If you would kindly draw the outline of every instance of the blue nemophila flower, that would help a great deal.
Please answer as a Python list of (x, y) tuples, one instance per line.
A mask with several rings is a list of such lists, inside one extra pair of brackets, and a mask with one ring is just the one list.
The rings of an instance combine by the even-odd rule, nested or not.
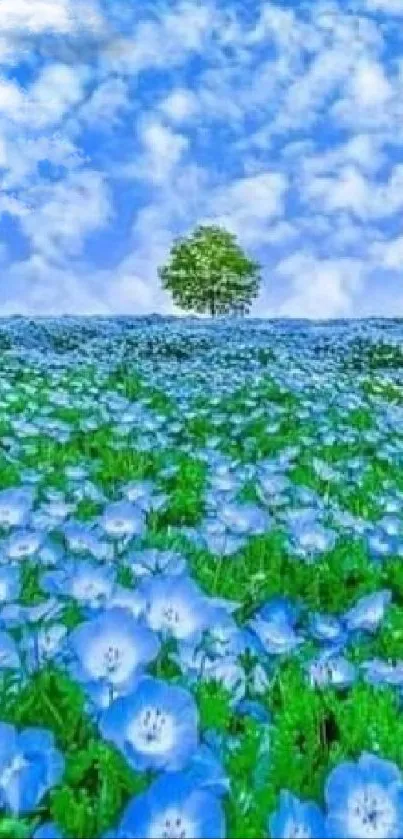
[(186, 570), (186, 559), (179, 553), (172, 550), (162, 550), (150, 548), (131, 552), (125, 559), (125, 564), (129, 565), (131, 569), (137, 577), (163, 573), (174, 575), (182, 575)]
[(264, 605), (249, 623), (250, 628), (254, 631), (267, 653), (278, 655), (290, 653), (304, 642), (304, 638), (295, 632), (294, 626), (300, 610), (286, 598), (280, 597), (274, 597)]
[(7, 604), (1, 608), (0, 615), (0, 622), (12, 629), (13, 628), (27, 624), (37, 624), (45, 620), (51, 620), (58, 617), (63, 608), (62, 604), (58, 602), (55, 598), (51, 598), (31, 607), (27, 606), (21, 606), (16, 603)]
[(83, 481), (88, 477), (88, 468), (83, 465), (79, 464), (71, 464), (66, 466), (64, 471), (66, 476), (71, 482), (80, 484)]
[(203, 742), (194, 752), (186, 769), (186, 775), (196, 785), (200, 788), (207, 790), (217, 796), (223, 796), (230, 790), (230, 781), (224, 770), (222, 765), (214, 751)]
[(236, 534), (245, 535), (255, 535), (264, 534), (269, 529), (270, 521), (268, 514), (261, 508), (254, 504), (249, 503), (225, 502), (218, 510), (218, 517), (228, 529)]
[(65, 555), (62, 546), (49, 540), (45, 540), (42, 544), (37, 554), (37, 560), (40, 565), (44, 567), (53, 568), (60, 563), (61, 564)]
[(0, 723), (0, 806), (16, 815), (28, 813), (35, 809), (45, 794), (60, 781), (64, 771), (64, 758), (55, 747), (52, 733), (40, 728), (28, 728), (19, 732), (11, 725)]
[(211, 614), (214, 609), (208, 597), (204, 595), (195, 582), (185, 576), (178, 577), (169, 575), (162, 575), (142, 580), (137, 590), (143, 600), (143, 606), (145, 618), (149, 627), (165, 636), (172, 636), (178, 639), (184, 639), (209, 627)]
[(395, 537), (389, 535), (381, 528), (377, 526), (373, 526), (367, 533), (367, 543), (370, 556), (375, 560), (381, 560), (388, 556), (392, 556), (396, 551), (397, 541)]
[(348, 611), (343, 617), (349, 631), (366, 631), (372, 633), (376, 631), (384, 617), (385, 611), (391, 600), (392, 595), (389, 590), (383, 590), (364, 596), (358, 600), (355, 606)]
[(111, 609), (116, 607), (120, 607), (127, 610), (136, 618), (140, 618), (143, 613), (144, 603), (137, 589), (128, 589), (122, 586), (116, 585), (111, 596), (104, 607), (107, 609)]
[(341, 689), (351, 686), (357, 677), (357, 671), (353, 664), (344, 657), (336, 654), (335, 650), (331, 648), (322, 651), (308, 666), (308, 672), (311, 685), (315, 687), (326, 687), (330, 686)]
[[(193, 635), (190, 640), (185, 640), (178, 643), (179, 658), (183, 657), (183, 661), (191, 661), (193, 656), (200, 650), (206, 654), (211, 660), (231, 657), (235, 658), (246, 650), (246, 641), (243, 633), (227, 610), (215, 599), (211, 599), (211, 618), (209, 627)], [(214, 603), (218, 605), (213, 611)]]
[(231, 533), (225, 529), (225, 525), (217, 520), (213, 522), (206, 521), (200, 528), (199, 533), (202, 541), (202, 545), (212, 554), (218, 556), (231, 556), (240, 551), (247, 544), (247, 535), (238, 533)]
[(20, 666), (20, 658), (17, 645), (12, 636), (0, 630), (0, 671), (4, 669), (18, 669)]
[(290, 547), (294, 554), (307, 562), (312, 561), (320, 554), (327, 552), (333, 548), (336, 542), (336, 535), (333, 531), (314, 521), (306, 522), (296, 524), (295, 521), (291, 527), (290, 540)]
[(34, 493), (28, 488), (24, 489), (6, 489), (0, 491), (0, 528), (24, 527), (27, 523), (33, 503)]
[(197, 706), (191, 694), (184, 689), (150, 677), (144, 677), (138, 684), (134, 692), (126, 696), (114, 700), (110, 706), (102, 715), (99, 723), (101, 732), (106, 739), (112, 741), (122, 752), (131, 766), (138, 771), (149, 769), (180, 770), (188, 763), (198, 744), (198, 715)]
[(216, 473), (211, 475), (209, 482), (212, 490), (211, 499), (215, 496), (217, 500), (227, 493), (233, 493), (238, 490), (240, 483), (240, 479), (238, 475), (230, 471), (228, 467), (224, 466), (223, 470), (217, 469)]
[(328, 836), (335, 839), (340, 836), (346, 839), (401, 839), (403, 824), (403, 785), (401, 773), (395, 764), (364, 751), (357, 763), (349, 762), (340, 763), (330, 774), (325, 785), (325, 798), (328, 812), (327, 821)]
[(163, 493), (158, 493), (155, 491), (155, 487), (152, 481), (146, 480), (142, 481), (133, 481), (123, 487), (123, 493), (130, 502), (136, 504), (141, 510), (146, 511), (161, 509), (164, 505), (168, 496)]
[(257, 494), (261, 500), (271, 506), (275, 506), (280, 501), (282, 502), (291, 484), (290, 479), (278, 471), (278, 466), (276, 463), (273, 470), (264, 470), (258, 477), (258, 482), (256, 486)]
[(109, 538), (120, 540), (127, 540), (137, 536), (143, 536), (146, 526), (145, 515), (142, 509), (127, 501), (112, 502), (106, 506), (99, 521), (101, 527)]
[(304, 638), (300, 635), (296, 633), (294, 629), (287, 621), (278, 619), (270, 621), (265, 621), (260, 616), (250, 621), (250, 626), (263, 646), (264, 650), (271, 655), (284, 655), (292, 652), (304, 642)]
[(113, 688), (119, 692), (126, 692), (131, 689), (139, 673), (140, 669), (158, 656), (159, 642), (155, 635), (148, 629), (138, 623), (128, 610), (116, 607), (108, 610), (75, 628), (68, 637), (69, 646), (75, 657), (70, 663), (70, 668), (81, 683), (102, 683)]
[(69, 520), (63, 527), (63, 533), (67, 543), (70, 552), (77, 554), (83, 554), (88, 553), (98, 559), (107, 559), (113, 557), (113, 546), (104, 541), (105, 537), (103, 533), (92, 526), (84, 523)]
[(56, 499), (51, 499), (38, 510), (33, 515), (31, 520), (32, 524), (35, 528), (47, 530), (53, 529), (65, 521), (70, 514), (73, 513), (76, 505), (68, 502), (63, 498), (54, 498)]
[(294, 626), (300, 614), (300, 606), (293, 602), (287, 597), (279, 595), (275, 595), (268, 600), (259, 610), (257, 616), (263, 620), (269, 622), (277, 620), (288, 622), (291, 626)]
[(386, 684), (394, 686), (403, 687), (403, 661), (393, 664), (380, 659), (371, 659), (361, 663), (360, 668), (363, 672), (365, 681), (371, 684)]
[(4, 603), (9, 603), (18, 599), (21, 587), (20, 572), (20, 568), (17, 566), (11, 566), (7, 567), (0, 567), (0, 606)]
[(320, 809), (314, 802), (308, 801), (304, 802), (299, 800), (298, 798), (288, 791), (282, 790), (279, 797), (279, 808), (273, 813), (269, 819), (269, 831), (271, 839), (326, 839), (326, 833), (324, 816)]
[(311, 613), (309, 624), (310, 633), (316, 640), (340, 647), (344, 644), (347, 639), (347, 634), (340, 619), (335, 616), (317, 613)]
[(64, 597), (70, 597), (77, 601), (80, 605), (95, 609), (99, 608), (105, 605), (113, 592), (117, 570), (112, 566), (99, 565), (89, 560), (74, 560), (66, 560), (57, 568), (44, 574), (41, 581), (41, 588), (48, 593)]
[(63, 643), (68, 631), (66, 627), (62, 624), (53, 624), (55, 625), (42, 627), (38, 630), (24, 636), (21, 647), (25, 654), (25, 662), (26, 666), (29, 671), (34, 671), (44, 666), (50, 661), (61, 657), (63, 650)]
[(394, 515), (390, 514), (384, 516), (377, 523), (380, 528), (390, 537), (395, 537), (403, 535), (402, 530), (402, 523), (401, 519), (399, 515)]
[(43, 537), (40, 531), (21, 529), (13, 532), (2, 546), (5, 555), (8, 559), (17, 561), (29, 558), (35, 555), (40, 548)]
[(126, 839), (188, 839), (225, 839), (225, 817), (221, 803), (215, 795), (197, 785), (184, 773), (172, 773), (158, 778), (145, 793), (136, 797), (130, 802), (123, 815), (119, 828), (119, 836)]

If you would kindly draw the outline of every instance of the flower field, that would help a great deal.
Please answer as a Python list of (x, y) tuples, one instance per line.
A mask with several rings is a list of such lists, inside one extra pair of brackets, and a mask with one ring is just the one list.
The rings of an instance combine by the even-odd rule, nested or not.
[(221, 837), (397, 839), (403, 835), (403, 328), (400, 321), (328, 322), (151, 318), (4, 319), (0, 326), (0, 837), (149, 837), (153, 839), (215, 839)]

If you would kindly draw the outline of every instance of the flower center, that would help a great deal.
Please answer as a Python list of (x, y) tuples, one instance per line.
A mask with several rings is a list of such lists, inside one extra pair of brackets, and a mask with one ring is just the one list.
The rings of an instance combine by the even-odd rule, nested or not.
[(133, 722), (128, 731), (128, 739), (139, 751), (150, 753), (162, 753), (170, 749), (174, 740), (174, 726), (172, 716), (166, 713), (158, 707), (148, 706), (142, 710), (138, 717)]
[(149, 835), (150, 839), (190, 839), (196, 835), (195, 825), (176, 808), (172, 808), (167, 811), (151, 825), (151, 829)]
[(291, 819), (287, 824), (285, 834), (290, 839), (311, 839), (312, 834), (309, 828), (305, 825), (301, 823), (296, 822), (295, 819)]
[(354, 800), (350, 802), (353, 831), (367, 839), (382, 839), (393, 834), (396, 824), (396, 815), (393, 803), (383, 789), (374, 785), (369, 785), (359, 791)]
[(115, 672), (121, 663), (122, 655), (121, 651), (118, 647), (110, 645), (107, 648), (104, 653), (104, 662), (106, 670), (109, 674)]

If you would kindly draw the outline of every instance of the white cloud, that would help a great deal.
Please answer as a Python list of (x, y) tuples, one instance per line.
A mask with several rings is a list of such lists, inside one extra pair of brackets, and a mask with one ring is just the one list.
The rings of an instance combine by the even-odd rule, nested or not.
[(401, 236), (383, 243), (378, 242), (373, 244), (371, 248), (371, 255), (375, 262), (385, 268), (388, 269), (399, 271), (403, 268), (403, 236)]
[(19, 111), (24, 105), (24, 93), (16, 82), (6, 79), (0, 79), (0, 116), (12, 117), (14, 113)]
[(157, 10), (154, 20), (139, 20), (132, 35), (114, 37), (104, 51), (104, 66), (111, 71), (135, 75), (149, 68), (165, 68), (179, 66), (185, 62), (189, 54), (202, 51), (204, 40), (209, 34), (212, 22), (213, 9), (207, 4), (201, 6), (187, 0), (181, 0), (172, 6)]
[(403, 8), (401, 0), (364, 0), (366, 9), (368, 9), (368, 11), (381, 12), (387, 15), (403, 16)]
[(164, 100), (159, 103), (159, 108), (165, 116), (173, 123), (182, 123), (186, 122), (194, 116), (198, 111), (198, 102), (197, 98), (191, 90), (184, 88), (174, 88)]
[(348, 90), (354, 101), (361, 107), (384, 107), (392, 95), (392, 89), (390, 83), (386, 77), (382, 66), (377, 62), (364, 59), (359, 62), (355, 67), (349, 82)]
[(141, 154), (137, 156), (135, 162), (114, 167), (114, 175), (129, 178), (143, 180), (159, 187), (163, 187), (168, 184), (182, 161), (189, 144), (189, 140), (184, 134), (174, 131), (168, 126), (163, 124), (156, 116), (144, 114), (142, 119), (137, 127), (137, 131), (143, 150)]
[(88, 0), (1, 0), (0, 7), (0, 32), (10, 35), (31, 33), (38, 34), (48, 30), (62, 34), (68, 34), (82, 27), (89, 29), (102, 29), (102, 18), (96, 3)]
[(48, 259), (63, 260), (66, 256), (80, 254), (86, 235), (106, 225), (112, 216), (112, 209), (104, 177), (96, 171), (86, 170), (81, 172), (73, 173), (60, 182), (46, 186), (32, 187), (27, 193), (32, 210), (21, 218), (21, 228), (28, 237), (35, 252), (41, 254)]
[(257, 175), (238, 179), (212, 194), (208, 207), (206, 222), (210, 221), (222, 225), (240, 237), (245, 244), (254, 245), (270, 240), (271, 232), (270, 227), (272, 221), (282, 215), (284, 203), (284, 198), (287, 188), (287, 179), (283, 174), (275, 172), (264, 172)]
[(279, 263), (276, 267), (276, 275), (287, 278), (291, 283), (291, 293), (286, 298), (283, 304), (278, 307), (277, 315), (281, 317), (304, 317), (316, 319), (329, 318), (352, 315), (354, 311), (354, 298), (362, 290), (364, 279), (364, 266), (359, 260), (347, 259), (319, 259), (307, 251), (302, 251), (296, 253)]

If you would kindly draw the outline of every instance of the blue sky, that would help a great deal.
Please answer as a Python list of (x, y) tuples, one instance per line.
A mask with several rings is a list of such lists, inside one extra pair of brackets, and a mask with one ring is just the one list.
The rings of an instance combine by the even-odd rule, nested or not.
[(403, 315), (403, 0), (322, 0), (270, 2), (235, 0), (135, 0), (0, 0), (0, 314), (47, 314), (179, 313), (159, 286), (157, 267), (166, 261), (172, 241), (202, 223), (220, 223), (235, 233), (243, 248), (262, 265), (263, 287), (251, 314), (262, 316), (329, 318)]

